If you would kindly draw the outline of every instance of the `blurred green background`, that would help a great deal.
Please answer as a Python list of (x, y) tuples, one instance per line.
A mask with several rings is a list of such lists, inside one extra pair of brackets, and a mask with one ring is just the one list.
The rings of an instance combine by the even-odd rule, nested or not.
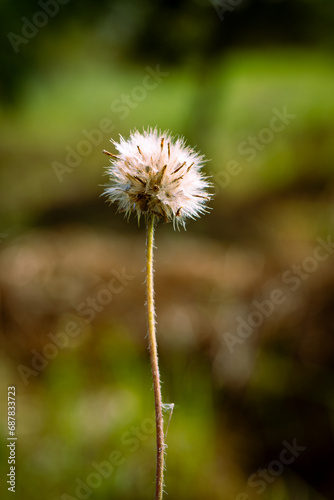
[[(210, 160), (204, 169), (212, 178), (215, 195), (210, 213), (187, 225), (187, 231), (174, 232), (171, 225), (159, 224), (156, 236), (156, 294), (159, 349), (164, 401), (175, 405), (167, 435), (166, 499), (223, 500), (321, 500), (334, 498), (333, 360), (334, 348), (334, 262), (333, 258), (334, 130), (334, 4), (329, 0), (182, 0), (149, 2), (50, 0), (0, 1), (1, 50), (0, 123), (1, 192), (0, 263), (1, 344), (0, 383), (2, 445), (0, 449), (1, 498), (11, 498), (5, 483), (8, 471), (7, 386), (16, 386), (16, 498), (28, 500), (118, 499), (146, 500), (154, 496), (155, 447), (153, 412), (154, 405), (146, 335), (144, 272), (145, 258), (145, 227), (125, 220), (101, 198), (108, 159), (101, 154), (103, 148), (114, 150), (108, 139), (153, 126), (183, 135)], [(109, 283), (118, 289), (110, 293)]]

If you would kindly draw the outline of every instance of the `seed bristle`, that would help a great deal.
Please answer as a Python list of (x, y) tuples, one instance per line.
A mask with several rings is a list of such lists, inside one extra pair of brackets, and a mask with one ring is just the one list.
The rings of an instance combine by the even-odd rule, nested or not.
[(174, 174), (178, 172), (181, 168), (183, 168), (184, 165), (186, 165), (186, 162), (185, 162), (181, 164), (177, 169), (172, 172), (172, 174)]
[(162, 169), (160, 173), (158, 175), (156, 179), (156, 182), (159, 184), (161, 184), (163, 177), (167, 167), (167, 164), (165, 164)]
[(128, 179), (132, 182), (135, 180), (139, 181), (139, 182), (145, 186), (146, 186), (146, 184), (141, 178), (136, 175), (132, 175), (128, 173), (125, 174)]
[(145, 186), (146, 186), (146, 182), (142, 180), (139, 176), (135, 175), (134, 178), (144, 185)]
[(104, 149), (102, 152), (104, 153), (102, 154), (105, 154), (116, 159), (119, 159), (119, 156), (116, 155), (111, 153), (108, 151)]
[(172, 183), (174, 183), (181, 179), (183, 179), (183, 175), (180, 176), (172, 181)]
[(196, 197), (209, 200), (210, 198), (206, 196), (203, 196), (195, 194), (192, 196)]
[(164, 140), (165, 140), (163, 136), (161, 139), (161, 152), (163, 150), (164, 144)]

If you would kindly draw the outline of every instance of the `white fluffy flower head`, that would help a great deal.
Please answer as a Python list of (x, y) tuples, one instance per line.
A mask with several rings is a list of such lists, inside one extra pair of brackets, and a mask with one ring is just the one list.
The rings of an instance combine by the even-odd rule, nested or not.
[(120, 154), (115, 155), (104, 150), (104, 153), (111, 157), (111, 164), (108, 168), (109, 182), (104, 192), (112, 203), (118, 203), (118, 211), (124, 212), (127, 217), (134, 212), (139, 220), (142, 214), (147, 217), (153, 215), (167, 222), (173, 221), (174, 227), (185, 226), (185, 221), (188, 217), (194, 218), (206, 211), (205, 203), (212, 196), (206, 191), (211, 185), (201, 170), (204, 162), (204, 157), (186, 145), (183, 138), (174, 138), (167, 132), (161, 133), (156, 129), (150, 129), (141, 133), (134, 131), (127, 141), (120, 135), (120, 142), (111, 140)]

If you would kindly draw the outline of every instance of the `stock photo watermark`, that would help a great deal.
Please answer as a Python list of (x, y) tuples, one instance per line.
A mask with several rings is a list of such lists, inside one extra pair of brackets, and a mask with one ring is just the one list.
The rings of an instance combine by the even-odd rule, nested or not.
[(228, 12), (230, 13), (235, 11), (236, 8), (241, 5), (244, 1), (245, 0), (210, 0), (218, 15), (221, 22), (223, 22), (225, 18), (225, 14)]
[[(106, 135), (110, 135), (115, 129), (115, 126), (110, 118), (104, 117), (99, 123), (97, 128), (90, 130), (83, 129), (81, 132), (85, 139), (79, 141), (75, 147), (68, 145), (65, 147), (66, 153), (63, 163), (54, 160), (51, 165), (59, 182), (63, 182), (64, 174), (73, 172), (74, 169), (80, 165), (84, 158), (89, 156), (97, 146), (101, 145)], [(159, 85), (170, 73), (160, 69), (159, 63), (154, 69), (149, 66), (145, 66), (146, 74), (143, 78), (141, 84), (134, 87), (129, 94), (122, 93), (120, 96), (112, 101), (110, 108), (112, 112), (118, 115), (120, 120), (126, 119), (132, 110), (138, 107), (147, 97), (148, 93), (157, 88)]]
[[(298, 444), (295, 437), (290, 444), (287, 440), (282, 441), (283, 448), (280, 452), (278, 458), (270, 462), (267, 466), (267, 468), (260, 468), (254, 473), (249, 476), (247, 484), (250, 488), (254, 488), (256, 493), (260, 495), (265, 491), (268, 485), (273, 483), (278, 476), (282, 475), (286, 467), (292, 464), (307, 448)], [(251, 497), (246, 493), (243, 492), (238, 494), (235, 500), (250, 500)]]
[(16, 431), (16, 387), (11, 385), (8, 389), (7, 403), (8, 407), (7, 411), (8, 427), (8, 435), (7, 439), (8, 443), (7, 445), (8, 451), (8, 458), (7, 462), (9, 467), (9, 471), (7, 474), (7, 478), (8, 490), (15, 493), (16, 483), (16, 444), (17, 440)]
[(265, 299), (252, 301), (252, 311), (249, 311), (247, 315), (239, 316), (235, 319), (237, 324), (235, 333), (226, 332), (222, 335), (224, 342), (230, 353), (235, 353), (235, 346), (243, 343), (265, 322), (281, 305), (287, 301), (288, 297), (287, 291), (294, 293), (299, 289), (303, 282), (307, 281), (312, 274), (317, 271), (320, 264), (328, 259), (334, 252), (334, 243), (331, 235), (328, 235), (326, 240), (320, 237), (316, 239), (317, 245), (314, 249), (312, 255), (305, 257), (299, 265), (295, 264), (281, 274), (279, 282), (284, 286), (273, 289)]
[(110, 304), (115, 294), (121, 293), (128, 284), (128, 282), (134, 279), (136, 277), (129, 275), (127, 275), (124, 267), (121, 274), (114, 270), (113, 272), (113, 276), (106, 285), (97, 292), (96, 295), (87, 297), (84, 301), (80, 302), (76, 308), (77, 315), (85, 317), (85, 323), (91, 323), (95, 318), (97, 313), (102, 312), (105, 307)]
[(61, 495), (60, 500), (86, 500), (91, 496), (93, 492), (101, 486), (104, 480), (108, 479), (115, 473), (117, 469), (125, 463), (128, 456), (138, 450), (141, 444), (149, 438), (149, 436), (154, 434), (155, 430), (155, 420), (152, 418), (144, 418), (140, 425), (132, 426), (126, 431), (121, 434), (120, 439), (121, 447), (125, 450), (116, 449), (111, 452), (107, 458), (101, 462), (92, 461), (91, 466), (92, 471), (84, 478), (77, 477), (75, 480), (76, 485), (75, 492), (75, 496), (64, 493)]
[[(82, 332), (82, 328), (79, 321), (73, 320), (69, 320), (62, 331), (55, 333), (49, 332), (47, 335), (50, 341), (43, 346), (40, 353), (37, 349), (32, 349), (30, 352), (32, 356), (30, 361), (30, 365), (19, 364), (17, 368), (24, 385), (28, 385), (30, 377), (37, 377), (49, 364), (49, 362), (57, 357), (60, 351), (64, 350), (69, 344), (71, 339), (79, 336)], [(105, 307), (112, 302), (114, 296), (122, 292), (128, 284), (136, 276), (127, 275), (124, 267), (120, 273), (114, 269), (112, 272), (112, 278), (93, 296), (88, 297), (75, 308), (78, 315), (84, 317), (84, 321), (88, 324), (92, 322), (95, 318), (97, 313), (102, 312)]]
[[(240, 142), (237, 148), (238, 154), (243, 157), (249, 164), (254, 162), (260, 152), (264, 151), (266, 147), (274, 141), (277, 134), (282, 133), (285, 129), (296, 117), (296, 115), (289, 113), (286, 106), (284, 106), (282, 111), (276, 108), (271, 109), (273, 114), (269, 121), (268, 126), (262, 128), (254, 135), (249, 135), (247, 138)], [(225, 169), (218, 172), (211, 172), (212, 180), (217, 193), (220, 188), (225, 189), (230, 183), (232, 178), (236, 177), (243, 171), (243, 167), (240, 161), (234, 159), (228, 161)]]
[(36, 11), (30, 20), (26, 17), (21, 17), (22, 25), (20, 35), (16, 33), (10, 32), (6, 35), (15, 53), (18, 54), (20, 45), (25, 45), (39, 33), (40, 29), (45, 27), (48, 24), (49, 20), (57, 15), (61, 6), (65, 5), (71, 0), (39, 0), (37, 3), (41, 10)]

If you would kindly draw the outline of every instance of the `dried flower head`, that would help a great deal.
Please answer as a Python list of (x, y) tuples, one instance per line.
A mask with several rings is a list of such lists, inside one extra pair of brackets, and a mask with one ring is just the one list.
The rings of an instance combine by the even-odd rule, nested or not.
[(107, 168), (110, 180), (104, 192), (111, 202), (118, 202), (118, 211), (124, 212), (128, 218), (132, 212), (136, 214), (139, 220), (142, 215), (154, 215), (168, 222), (172, 221), (175, 227), (180, 225), (185, 226), (186, 217), (194, 218), (206, 211), (205, 203), (212, 196), (206, 191), (211, 185), (201, 170), (205, 158), (186, 145), (183, 138), (174, 138), (167, 132), (161, 133), (156, 129), (150, 129), (141, 133), (134, 131), (127, 141), (120, 135), (120, 143), (111, 140), (120, 154), (115, 155), (104, 150), (104, 153), (111, 157), (111, 165)]

